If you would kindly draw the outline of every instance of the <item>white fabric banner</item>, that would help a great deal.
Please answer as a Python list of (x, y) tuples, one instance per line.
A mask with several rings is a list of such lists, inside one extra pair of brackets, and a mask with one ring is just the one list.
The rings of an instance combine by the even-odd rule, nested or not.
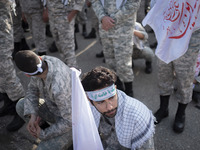
[(144, 19), (142, 23), (145, 27), (148, 24), (154, 30), (158, 44), (156, 50), (156, 55), (163, 61), (167, 63), (168, 63), (178, 58), (184, 54), (187, 51), (192, 32), (200, 28), (200, 0), (157, 0), (153, 8), (152, 8)]
[(91, 109), (89, 105), (89, 101), (87, 99), (86, 95), (79, 78), (80, 72), (74, 68), (71, 68), (72, 72), (72, 121), (73, 141), (73, 146), (74, 150), (103, 150), (103, 148), (98, 131), (95, 123)]

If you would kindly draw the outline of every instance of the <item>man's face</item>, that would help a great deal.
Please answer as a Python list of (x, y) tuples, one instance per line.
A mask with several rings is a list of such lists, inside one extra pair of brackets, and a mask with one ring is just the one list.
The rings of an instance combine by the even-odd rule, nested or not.
[(117, 111), (118, 104), (117, 95), (116, 93), (115, 95), (105, 100), (96, 102), (97, 101), (93, 101), (93, 105), (95, 106), (98, 111), (107, 117), (112, 118), (116, 115)]

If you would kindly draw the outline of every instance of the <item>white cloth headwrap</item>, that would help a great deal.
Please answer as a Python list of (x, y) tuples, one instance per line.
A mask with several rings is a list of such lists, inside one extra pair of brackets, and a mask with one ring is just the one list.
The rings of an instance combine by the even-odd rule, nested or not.
[(40, 62), (40, 64), (37, 64), (37, 70), (36, 71), (32, 73), (24, 72), (25, 74), (30, 75), (36, 75), (38, 73), (42, 73), (43, 71), (42, 66), (42, 62), (39, 58)]
[(102, 89), (101, 90), (93, 91), (86, 92), (89, 99), (95, 101), (102, 101), (107, 99), (115, 95), (116, 93), (116, 88), (114, 84), (110, 86)]
[[(62, 3), (66, 6), (68, 4), (68, 0), (61, 0)], [(41, 0), (41, 1), (43, 4), (43, 6), (46, 6), (47, 2), (46, 1), (48, 0)]]
[(87, 98), (79, 78), (80, 72), (74, 68), (71, 68), (72, 72), (72, 120), (73, 141), (73, 146), (74, 150), (103, 150), (103, 148), (95, 122), (93, 116), (91, 109), (89, 105), (89, 102)]
[[(116, 0), (116, 8), (119, 9), (122, 4), (124, 5), (125, 4), (127, 0)], [(101, 2), (104, 8), (104, 0), (101, 0)], [(124, 2), (124, 3), (123, 4), (123, 2)]]

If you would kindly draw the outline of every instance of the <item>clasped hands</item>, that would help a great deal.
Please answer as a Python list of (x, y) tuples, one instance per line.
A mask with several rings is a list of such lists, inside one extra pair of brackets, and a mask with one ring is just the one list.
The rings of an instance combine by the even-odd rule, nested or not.
[(112, 18), (108, 16), (104, 16), (102, 19), (102, 30), (103, 28), (106, 32), (107, 31), (116, 25), (114, 24), (115, 22)]
[(30, 119), (27, 125), (27, 129), (32, 136), (36, 138), (40, 138), (39, 137), (41, 130), (40, 126), (39, 126), (41, 118), (38, 116), (36, 116), (32, 114)]

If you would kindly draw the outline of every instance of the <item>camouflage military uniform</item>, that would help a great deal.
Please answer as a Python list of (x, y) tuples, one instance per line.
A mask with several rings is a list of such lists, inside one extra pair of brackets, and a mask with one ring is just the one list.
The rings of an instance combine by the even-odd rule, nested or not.
[[(26, 120), (27, 115), (34, 114), (40, 116), (44, 120), (50, 123), (50, 127), (46, 128), (45, 130), (41, 130), (39, 138), (43, 141), (38, 145), (38, 149), (44, 150), (45, 149), (62, 149), (67, 147), (72, 144), (72, 136), (71, 131), (72, 133), (71, 110), (71, 71), (69, 67), (65, 65), (62, 61), (56, 58), (49, 56), (44, 56), (43, 59), (47, 63), (48, 67), (48, 72), (47, 76), (45, 80), (32, 76), (29, 84), (27, 93), (24, 99), (19, 101), (17, 104), (16, 109), (19, 115)], [(39, 107), (39, 98), (45, 99), (43, 105)]]
[[(158, 75), (159, 83), (160, 95), (164, 96), (172, 94), (173, 90), (173, 81), (175, 77), (177, 80), (177, 86), (176, 97), (179, 103), (185, 104), (189, 103), (192, 99), (193, 80), (195, 71), (194, 66), (196, 62), (200, 48), (200, 42), (199, 44), (200, 34), (200, 29), (199, 29), (193, 33), (191, 38), (190, 41), (189, 47), (187, 51), (184, 55), (177, 59), (167, 64), (158, 59)], [(175, 72), (176, 76), (173, 76)]]
[(39, 0), (20, 0), (20, 4), (23, 12), (29, 25), (30, 29), (32, 33), (34, 43), (35, 43), (37, 53), (38, 52), (45, 52), (47, 51), (46, 36), (45, 31), (46, 33), (46, 26), (44, 22), (43, 21), (42, 15), (43, 11), (43, 7), (41, 1)]
[(71, 0), (69, 4), (66, 6), (63, 5), (61, 1), (62, 0), (47, 0), (47, 4), (49, 15), (49, 21), (52, 34), (57, 46), (60, 51), (62, 55), (63, 61), (70, 67), (77, 67), (77, 64), (75, 54), (74, 32), (74, 28), (75, 18), (69, 23), (67, 16), (73, 10), (75, 10), (82, 11), (83, 3), (84, 5), (84, 0)]
[(21, 23), (22, 25), (21, 21), (22, 17), (21, 11), (21, 7), (19, 3), (19, 0), (15, 0), (16, 4), (15, 11), (16, 9), (16, 16), (13, 11), (12, 16), (13, 22), (14, 38), (14, 42), (21, 42), (21, 39), (24, 38), (24, 33)]
[(135, 25), (135, 29), (144, 35), (144, 39), (142, 40), (135, 36), (136, 41), (135, 42), (137, 43), (134, 43), (133, 50), (133, 59), (136, 59), (143, 58), (147, 61), (152, 62), (152, 60), (154, 56), (154, 54), (152, 50), (149, 46), (149, 44), (147, 40), (148, 40), (148, 35), (147, 33), (140, 23), (136, 22)]
[(82, 11), (78, 13), (76, 19), (76, 23), (79, 24), (79, 23), (83, 25), (84, 24), (86, 24), (87, 20), (87, 15), (85, 11), (86, 7), (84, 4), (84, 8), (83, 6)]
[[(143, 104), (137, 100), (130, 97), (126, 95), (122, 91), (118, 90), (117, 89), (118, 103), (117, 112), (114, 118), (108, 118), (104, 117), (98, 112), (94, 106), (91, 106), (94, 117), (96, 124), (99, 128), (99, 130), (103, 146), (105, 150), (133, 150), (137, 149), (142, 150), (154, 150), (154, 143), (153, 139), (154, 129), (154, 124), (153, 122), (154, 118), (150, 110)], [(100, 118), (101, 116), (101, 120), (100, 122)]]
[(7, 93), (8, 97), (12, 100), (15, 101), (24, 96), (24, 90), (21, 84), (19, 79), (16, 74), (16, 73), (12, 60), (11, 54), (14, 47), (13, 44), (13, 33), (11, 17), (10, 2), (7, 0), (1, 0), (0, 3), (0, 49), (1, 53), (0, 54), (0, 92), (3, 93)]
[[(118, 9), (116, 7), (116, 0), (104, 0), (104, 6), (102, 6), (102, 4), (100, 0), (92, 0), (92, 6), (99, 20), (99, 27), (100, 35), (102, 43), (104, 56), (105, 56), (105, 60), (107, 64), (110, 68), (115, 70), (120, 79), (124, 82), (132, 82), (134, 77), (133, 75), (132, 66), (132, 61), (133, 43), (133, 39), (132, 35), (135, 21), (136, 21), (136, 13), (138, 9), (140, 4), (140, 0), (127, 0), (125, 4)], [(103, 30), (101, 27), (101, 21), (104, 16), (109, 16), (113, 19), (115, 20), (115, 26), (109, 30), (107, 31)]]

